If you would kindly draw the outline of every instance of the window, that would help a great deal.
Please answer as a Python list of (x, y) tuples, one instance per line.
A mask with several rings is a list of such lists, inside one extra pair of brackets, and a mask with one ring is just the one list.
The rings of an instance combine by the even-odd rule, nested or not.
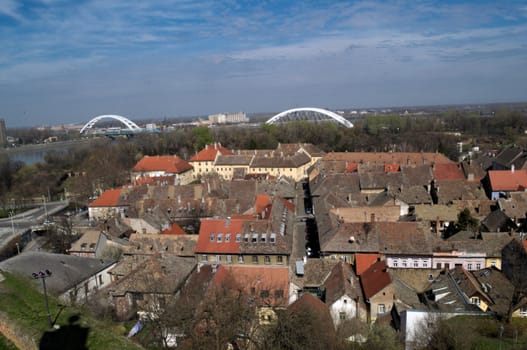
[(226, 258), (227, 263), (230, 263), (228, 264), (232, 263), (232, 256), (231, 255), (227, 255)]
[(219, 262), (217, 263), (221, 262), (221, 256), (220, 255), (216, 255), (216, 262)]
[(223, 234), (218, 234), (217, 237), (217, 242), (220, 243), (222, 242), (223, 238)]
[(266, 233), (262, 233), (260, 238), (260, 242), (262, 243), (266, 243), (267, 239), (267, 235)]
[(235, 240), (238, 244), (241, 240), (241, 234), (240, 233), (236, 234), (236, 236)]
[(225, 241), (226, 243), (230, 242), (230, 240), (231, 234), (229, 233), (228, 232), (225, 236)]
[(260, 297), (264, 298), (268, 298), (270, 294), (269, 291), (270, 290), (262, 290), (260, 293)]
[(476, 265), (476, 270), (480, 270), (481, 269), (481, 265), (482, 264), (478, 263)]
[(258, 239), (258, 234), (256, 233), (255, 232), (252, 236), (251, 242), (253, 243), (257, 243)]
[(214, 242), (215, 236), (214, 234), (210, 234), (210, 242)]
[(339, 312), (339, 319), (341, 320), (345, 320), (346, 318), (346, 313), (344, 312)]
[(204, 261), (208, 261), (208, 258), (206, 254), (203, 254), (202, 257), (202, 259), (200, 260)]
[(419, 266), (419, 262), (416, 260), (414, 260), (413, 264), (414, 268), (420, 267)]
[(278, 257), (277, 255), (277, 264), (283, 264), (283, 256), (279, 255)]
[(271, 260), (270, 261), (270, 256), (266, 255), (265, 257), (264, 255), (264, 260), (265, 264), (270, 264)]
[(448, 269), (450, 268), (450, 264), (449, 263), (445, 263), (444, 266), (447, 270)]
[(276, 241), (276, 235), (275, 233), (271, 233), (270, 238), (270, 243), (275, 243)]
[(472, 265), (473, 264), (469, 263), (468, 262), (467, 267), (468, 270), (472, 270)]
[(492, 266), (490, 267), (496, 267), (496, 262), (494, 261), (492, 261), (490, 265)]
[(102, 275), (97, 276), (99, 277), (99, 285), (103, 285), (104, 283), (102, 276)]
[(402, 260), (402, 267), (405, 267), (406, 269), (407, 265), (407, 260)]
[(424, 260), (422, 264), (423, 267), (426, 268), (428, 267), (428, 264), (426, 260)]
[(258, 264), (258, 257), (257, 255), (253, 255), (252, 258), (252, 263), (254, 264)]
[(470, 300), (471, 304), (473, 304), (479, 306), (480, 304), (480, 298), (478, 297), (471, 297)]
[(441, 265), (441, 264), (442, 263), (437, 263), (436, 266), (439, 270), (442, 266)]
[(245, 234), (244, 237), (244, 242), (248, 243), (249, 241), (249, 237), (250, 235), (249, 234)]
[(523, 307), (519, 309), (519, 315), (522, 317), (527, 317), (527, 307)]
[(386, 312), (385, 304), (379, 304), (378, 307), (378, 314), (382, 314)]
[(244, 259), (242, 255), (239, 255), (238, 258), (238, 262), (242, 264), (244, 263)]
[(395, 259), (393, 261), (393, 267), (398, 267), (398, 261), (399, 260)]
[(275, 290), (274, 295), (275, 299), (283, 298), (284, 296), (284, 291), (282, 290)]

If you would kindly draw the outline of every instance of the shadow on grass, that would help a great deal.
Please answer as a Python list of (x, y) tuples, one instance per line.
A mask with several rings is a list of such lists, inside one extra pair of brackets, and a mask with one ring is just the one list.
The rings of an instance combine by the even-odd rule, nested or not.
[(79, 326), (81, 325), (76, 324), (80, 319), (79, 315), (74, 315), (68, 318), (69, 325), (61, 326), (59, 329), (45, 332), (41, 339), (39, 349), (44, 350), (66, 349), (71, 350), (87, 350), (86, 342), (88, 337), (89, 328)]

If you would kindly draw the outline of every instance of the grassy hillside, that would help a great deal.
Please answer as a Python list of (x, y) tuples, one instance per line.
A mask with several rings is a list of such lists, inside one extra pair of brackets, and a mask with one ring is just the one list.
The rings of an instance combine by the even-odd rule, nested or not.
[[(0, 313), (5, 314), (10, 321), (15, 323), (15, 332), (17, 339), (28, 342), (32, 342), (45, 350), (47, 344), (60, 344), (63, 349), (74, 348), (83, 345), (90, 350), (105, 349), (124, 349), (137, 350), (142, 348), (123, 336), (116, 325), (108, 321), (94, 319), (89, 315), (78, 308), (60, 305), (56, 298), (49, 296), (49, 303), (51, 318), (54, 324), (60, 326), (60, 329), (48, 330), (44, 299), (39, 289), (35, 289), (31, 281), (6, 273), (2, 273), (6, 279), (0, 283)], [(4, 346), (0, 337), (0, 350)], [(9, 349), (10, 343), (6, 342), (5, 348)]]

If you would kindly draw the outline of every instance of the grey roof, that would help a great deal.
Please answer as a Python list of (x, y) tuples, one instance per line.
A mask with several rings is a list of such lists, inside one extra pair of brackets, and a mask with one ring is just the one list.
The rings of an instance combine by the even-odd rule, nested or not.
[(254, 156), (255, 155), (240, 155), (236, 154), (234, 155), (218, 155), (215, 162), (215, 166), (233, 166), (237, 165), (242, 166), (249, 166)]
[(271, 156), (255, 156), (250, 166), (252, 169), (257, 168), (296, 168), (308, 163), (312, 160), (306, 153), (302, 152), (298, 152), (293, 155), (288, 156), (284, 154), (276, 153)]
[(480, 182), (469, 182), (465, 180), (447, 180), (443, 181), (438, 181), (435, 185), (437, 196), (437, 204), (449, 204), (456, 200), (486, 200), (488, 198)]
[(515, 193), (510, 193), (507, 198), (498, 198), (498, 204), (500, 208), (504, 213), (511, 218), (521, 219), (526, 217), (527, 213), (527, 192), (519, 192)]
[(26, 252), (15, 256), (7, 260), (0, 262), (0, 270), (18, 274), (31, 278), (32, 273), (38, 272), (41, 270), (48, 270), (53, 274), (46, 279), (46, 285), (50, 291), (61, 293), (65, 292), (85, 280), (99, 272), (115, 264), (116, 260), (109, 260), (81, 257), (70, 255), (46, 253), (44, 252)]
[(493, 160), (494, 168), (497, 164), (497, 169), (504, 169), (502, 168), (510, 169), (513, 164), (518, 168), (521, 168), (525, 162), (526, 156), (523, 149), (518, 147), (512, 146), (513, 147), (508, 147), (501, 150), (496, 156)]
[(500, 210), (495, 210), (488, 215), (481, 223), (482, 229), (483, 231), (492, 232), (507, 232), (512, 229), (516, 229), (516, 225), (507, 214)]

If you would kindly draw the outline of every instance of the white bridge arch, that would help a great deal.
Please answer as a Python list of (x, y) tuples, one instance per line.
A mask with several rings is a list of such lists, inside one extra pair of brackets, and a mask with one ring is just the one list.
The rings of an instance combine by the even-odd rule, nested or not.
[(320, 108), (306, 107), (301, 108), (296, 108), (287, 110), (280, 113), (267, 120), (265, 124), (274, 124), (278, 122), (281, 118), (291, 113), (300, 112), (316, 112), (327, 116), (333, 119), (342, 125), (348, 128), (352, 128), (353, 124), (341, 116), (331, 111)]
[(92, 119), (87, 123), (86, 123), (80, 131), (81, 135), (86, 129), (91, 129), (97, 122), (103, 119), (113, 119), (118, 121), (125, 125), (128, 129), (135, 132), (143, 130), (139, 127), (139, 126), (127, 118), (121, 116), (115, 115), (102, 115), (96, 117)]

